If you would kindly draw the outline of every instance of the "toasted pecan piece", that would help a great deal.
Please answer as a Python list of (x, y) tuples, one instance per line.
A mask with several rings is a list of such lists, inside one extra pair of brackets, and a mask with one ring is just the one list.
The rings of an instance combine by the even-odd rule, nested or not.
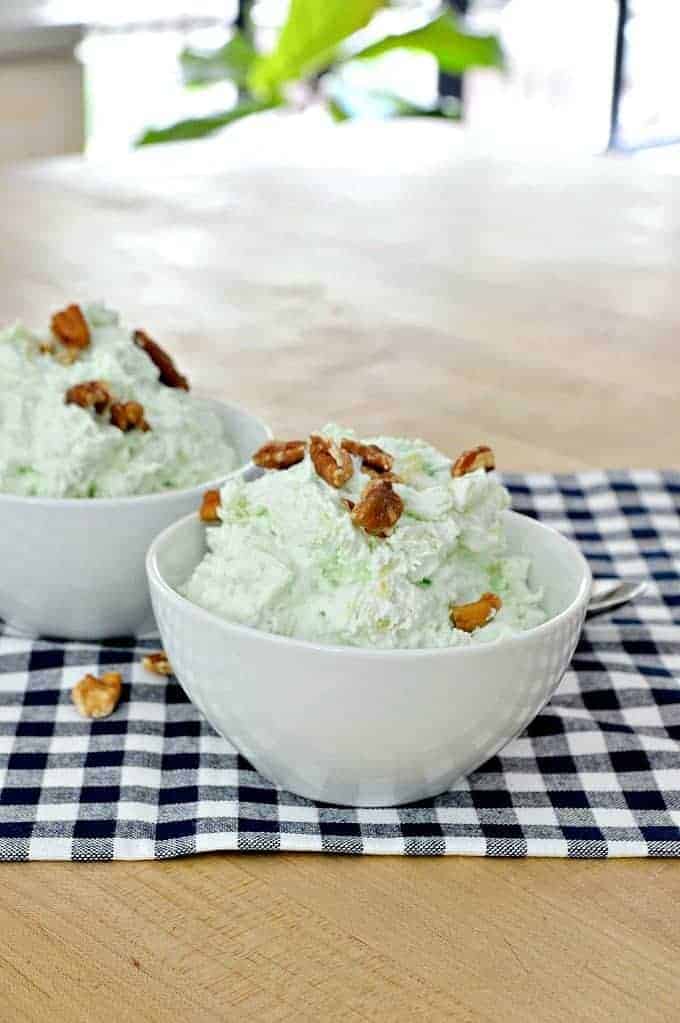
[(364, 529), (366, 533), (382, 537), (386, 537), (391, 531), (403, 512), (403, 502), (400, 496), (394, 491), (390, 482), (382, 479), (376, 479), (369, 482), (365, 488), (358, 502), (351, 511), (351, 517), (354, 524)]
[(472, 449), (464, 451), (456, 460), (451, 467), (451, 475), (454, 477), (459, 477), (474, 471), (483, 467), (487, 472), (495, 469), (495, 457), (491, 448), (482, 444)]
[(167, 655), (164, 651), (161, 651), (146, 655), (142, 659), (142, 665), (144, 669), (152, 673), (163, 676), (168, 676), (172, 674), (172, 668), (168, 659)]
[(216, 489), (209, 489), (203, 495), (202, 501), (199, 512), (199, 517), (203, 522), (212, 523), (220, 521), (218, 510), (221, 504), (221, 498), (220, 491)]
[(100, 380), (93, 380), (74, 385), (66, 391), (65, 404), (75, 404), (83, 408), (93, 408), (99, 414), (103, 413), (112, 401), (112, 396), (106, 383)]
[(339, 447), (330, 439), (314, 433), (310, 438), (310, 457), (317, 473), (331, 486), (337, 489), (343, 486), (353, 475), (353, 464), (349, 453)]
[(93, 718), (101, 718), (110, 715), (116, 707), (120, 699), (122, 691), (122, 675), (118, 672), (113, 671), (104, 673), (100, 678), (87, 673), (74, 687), (71, 694), (72, 700), (78, 710), (84, 717)]
[(82, 350), (73, 346), (68, 347), (61, 345), (53, 352), (53, 357), (55, 361), (64, 366), (69, 366), (77, 361)]
[(180, 373), (170, 355), (144, 331), (139, 329), (134, 331), (133, 336), (134, 342), (143, 349), (159, 371), (159, 381), (168, 387), (189, 390), (189, 383), (186, 377)]
[(64, 345), (77, 349), (86, 348), (90, 343), (90, 331), (86, 320), (79, 306), (74, 304), (54, 314), (51, 320), (51, 329), (54, 334)]
[(56, 346), (54, 342), (50, 341), (39, 342), (38, 348), (39, 354), (45, 354), (54, 355), (56, 351)]
[(378, 474), (389, 472), (392, 468), (394, 460), (392, 456), (375, 444), (365, 444), (350, 438), (342, 438), (341, 447), (351, 455), (361, 458), (363, 468)]
[(371, 479), (381, 479), (393, 483), (403, 483), (403, 479), (397, 474), (391, 471), (385, 472), (381, 472), (369, 467), (364, 464), (361, 469), (362, 474), (368, 475)]
[(151, 428), (145, 418), (143, 405), (135, 401), (130, 401), (122, 403), (116, 403), (110, 406), (110, 422), (124, 433), (133, 429), (138, 429), (144, 432), (148, 432)]
[(461, 605), (450, 605), (449, 614), (452, 625), (456, 628), (469, 633), (485, 625), (493, 619), (502, 606), (502, 599), (494, 593), (485, 592), (477, 601)]
[(253, 463), (260, 467), (267, 469), (284, 470), (298, 463), (304, 459), (306, 442), (302, 440), (280, 441), (274, 440), (264, 444), (253, 456)]

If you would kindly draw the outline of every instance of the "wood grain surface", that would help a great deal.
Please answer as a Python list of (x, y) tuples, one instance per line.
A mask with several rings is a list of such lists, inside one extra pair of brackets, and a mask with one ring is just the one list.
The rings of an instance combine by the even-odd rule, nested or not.
[[(494, 445), (501, 468), (563, 470), (603, 466), (679, 466), (680, 195), (675, 179), (644, 174), (635, 164), (602, 159), (581, 164), (511, 163), (470, 152), (454, 130), (415, 124), (315, 134), (265, 148), (233, 130), (221, 142), (147, 152), (102, 168), (71, 160), (6, 170), (1, 176), (0, 306), (3, 321), (19, 316), (39, 325), (64, 301), (104, 297), (173, 350), (198, 391), (236, 400), (266, 417), (280, 434), (298, 434), (333, 419), (367, 431), (413, 431), (451, 452), (480, 441)], [(186, 1020), (348, 1021), (375, 1020), (545, 1021), (674, 1020), (680, 1015), (680, 865), (672, 861), (588, 861), (362, 858), (303, 855), (213, 854), (165, 863), (15, 864), (0, 867), (0, 1020), (59, 1023)]]

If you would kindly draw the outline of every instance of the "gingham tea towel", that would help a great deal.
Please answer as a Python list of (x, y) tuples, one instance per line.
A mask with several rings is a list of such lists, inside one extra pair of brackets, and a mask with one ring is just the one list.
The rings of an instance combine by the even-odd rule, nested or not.
[[(211, 850), (301, 850), (353, 853), (585, 856), (680, 856), (680, 474), (639, 471), (569, 475), (505, 475), (516, 509), (542, 519), (577, 540), (597, 576), (648, 579), (647, 593), (635, 603), (588, 622), (572, 664), (556, 695), (523, 735), (443, 796), (405, 808), (357, 809), (326, 807), (275, 789), (203, 721), (176, 682), (147, 674), (139, 658), (157, 644), (123, 640), (103, 645), (33, 641), (0, 630), (0, 859), (102, 860), (120, 858), (164, 858)], [(125, 680), (123, 700), (112, 717), (88, 722), (71, 705), (70, 689), (79, 676), (108, 669), (120, 670)]]

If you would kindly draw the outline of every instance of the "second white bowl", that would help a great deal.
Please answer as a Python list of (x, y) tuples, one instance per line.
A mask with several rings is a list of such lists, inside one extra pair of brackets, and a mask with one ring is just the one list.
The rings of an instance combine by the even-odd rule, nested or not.
[(271, 431), (261, 420), (234, 405), (206, 399), (193, 399), (210, 405), (223, 421), (225, 432), (237, 455), (238, 467), (218, 478), (187, 489), (131, 497), (91, 499), (57, 499), (0, 494), (0, 617), (22, 632), (73, 639), (95, 640), (142, 633), (155, 628), (143, 562), (152, 539), (171, 523), (199, 507), (202, 493), (212, 486), (219, 486), (227, 476), (245, 469), (254, 451), (271, 437)]

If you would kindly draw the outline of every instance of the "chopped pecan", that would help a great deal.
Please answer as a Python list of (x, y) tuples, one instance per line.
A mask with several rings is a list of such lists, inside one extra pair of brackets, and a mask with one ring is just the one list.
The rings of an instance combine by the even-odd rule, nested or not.
[(310, 457), (317, 473), (332, 487), (340, 489), (353, 475), (353, 464), (349, 454), (329, 439), (317, 434), (310, 436)]
[(146, 655), (142, 659), (142, 666), (149, 672), (163, 676), (168, 676), (172, 674), (172, 669), (166, 653), (163, 650), (158, 652)]
[(462, 605), (452, 605), (449, 610), (449, 615), (452, 625), (456, 628), (466, 632), (471, 632), (483, 626), (493, 619), (502, 605), (502, 601), (500, 597), (490, 592), (485, 592), (477, 601)]
[(189, 390), (189, 383), (186, 377), (180, 373), (170, 355), (142, 330), (135, 330), (133, 336), (135, 343), (144, 350), (159, 371), (159, 381), (168, 387)]
[(120, 672), (105, 672), (100, 678), (87, 673), (74, 687), (71, 694), (73, 702), (83, 717), (100, 718), (110, 715), (116, 707), (120, 699), (122, 691), (122, 677)]
[(93, 407), (98, 414), (103, 413), (112, 401), (112, 397), (105, 382), (98, 380), (94, 380), (74, 385), (67, 390), (65, 398), (65, 404), (75, 404), (83, 408)]
[(60, 346), (53, 354), (55, 361), (64, 366), (69, 366), (78, 360), (81, 349), (72, 346), (70, 347)]
[(280, 441), (275, 440), (265, 443), (253, 456), (253, 463), (262, 468), (281, 470), (286, 469), (298, 463), (304, 459), (306, 444), (304, 440)]
[(361, 527), (369, 534), (384, 537), (389, 534), (400, 517), (403, 511), (403, 502), (400, 496), (394, 491), (390, 482), (382, 479), (375, 479), (368, 483), (363, 492), (359, 501), (351, 511), (351, 517), (354, 524)]
[(47, 341), (39, 343), (38, 349), (41, 354), (47, 354), (54, 355), (56, 350), (55, 342)]
[(90, 343), (90, 333), (88, 325), (79, 306), (72, 304), (65, 309), (54, 314), (51, 320), (51, 328), (55, 336), (65, 345), (70, 348), (81, 349), (87, 347)]
[(483, 444), (472, 449), (464, 451), (456, 460), (451, 467), (451, 475), (454, 477), (459, 477), (481, 468), (484, 468), (487, 472), (495, 469), (495, 458), (491, 448)]
[(200, 519), (205, 522), (212, 523), (220, 521), (218, 512), (221, 502), (221, 498), (220, 491), (216, 489), (211, 489), (206, 491), (203, 495), (201, 506), (199, 512)]
[(128, 430), (140, 430), (144, 433), (151, 428), (144, 417), (144, 406), (140, 405), (138, 401), (123, 401), (111, 406), (111, 422), (126, 434)]
[(361, 458), (364, 469), (371, 470), (378, 475), (389, 472), (392, 468), (394, 460), (392, 456), (376, 445), (370, 444), (365, 444), (350, 438), (342, 438), (341, 447), (350, 454)]
[(391, 471), (383, 472), (378, 471), (370, 467), (363, 465), (361, 470), (362, 474), (368, 475), (371, 479), (381, 479), (393, 483), (403, 483), (402, 478), (397, 474)]

